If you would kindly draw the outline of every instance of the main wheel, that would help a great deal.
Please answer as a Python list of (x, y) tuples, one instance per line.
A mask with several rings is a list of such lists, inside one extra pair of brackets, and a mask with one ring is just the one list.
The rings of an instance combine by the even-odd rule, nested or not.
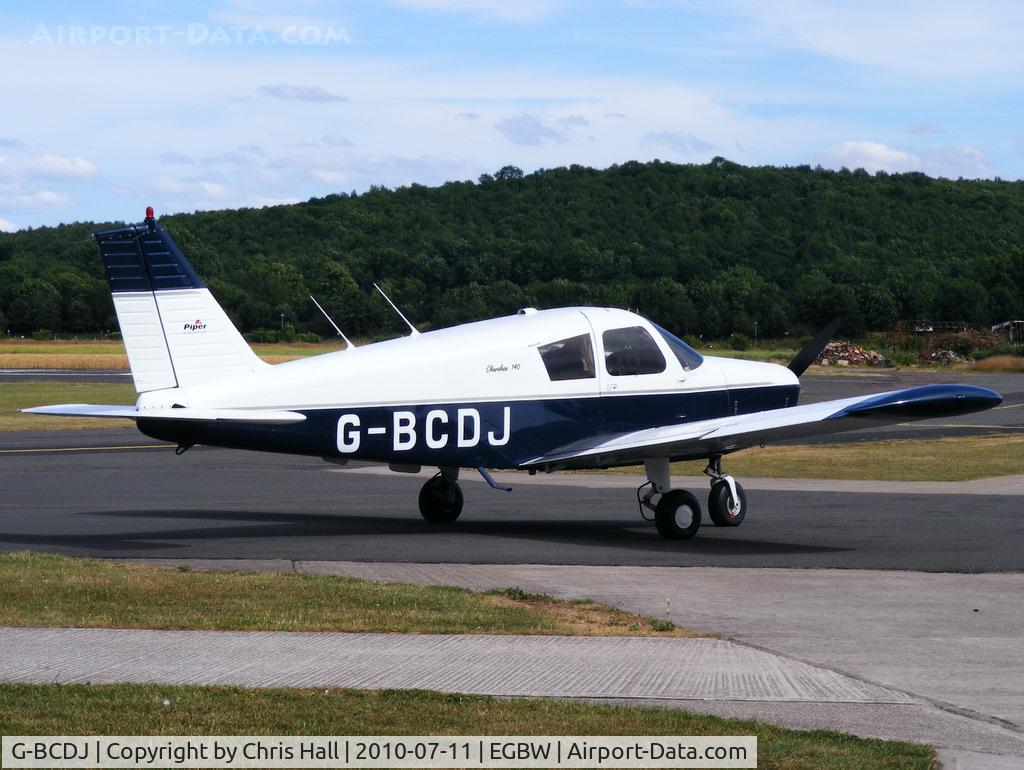
[(669, 490), (662, 495), (656, 506), (655, 513), (655, 524), (662, 537), (666, 539), (679, 540), (690, 539), (695, 535), (701, 525), (701, 511), (699, 503), (692, 494), (684, 490)]
[(436, 476), (425, 483), (420, 492), (418, 500), (421, 515), (427, 521), (433, 523), (450, 523), (455, 521), (461, 513), (464, 501), (463, 492), (457, 482), (447, 479), (442, 476)]
[(708, 500), (708, 507), (709, 517), (716, 526), (729, 527), (739, 526), (744, 519), (747, 511), (747, 501), (745, 492), (740, 484), (734, 481), (738, 500), (733, 498), (728, 484), (724, 479), (713, 483)]

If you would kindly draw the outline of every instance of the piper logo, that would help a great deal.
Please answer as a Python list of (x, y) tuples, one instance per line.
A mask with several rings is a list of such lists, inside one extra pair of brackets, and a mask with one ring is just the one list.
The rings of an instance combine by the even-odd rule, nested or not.
[(184, 332), (200, 332), (206, 329), (206, 324), (197, 318), (194, 322), (185, 322), (183, 328)]

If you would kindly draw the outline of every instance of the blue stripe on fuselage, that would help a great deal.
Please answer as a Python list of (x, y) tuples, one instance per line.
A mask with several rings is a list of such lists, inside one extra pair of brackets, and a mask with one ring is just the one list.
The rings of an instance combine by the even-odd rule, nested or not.
[(139, 419), (139, 430), (152, 437), (184, 444), (202, 444), (254, 450), (437, 466), (514, 468), (531, 459), (557, 451), (561, 447), (583, 439), (796, 405), (799, 392), (798, 385), (668, 394), (621, 395), (491, 402), (452, 403), (408, 406), (363, 407), (299, 410), (307, 416), (305, 422), (289, 425), (265, 425), (219, 422), (188, 423)]

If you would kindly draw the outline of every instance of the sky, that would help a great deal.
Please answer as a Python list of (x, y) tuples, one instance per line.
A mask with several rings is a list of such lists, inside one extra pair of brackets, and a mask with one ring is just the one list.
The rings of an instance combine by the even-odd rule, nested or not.
[(1018, 2), (732, 0), (376, 0), (372, 2), (304, 0), (141, 0), (101, 3), (25, 0), (0, 7), (0, 231), (75, 221), (137, 221), (150, 204), (160, 213), (279, 204), (337, 192), (472, 179), (510, 163), (528, 171), (577, 163), (601, 168), (631, 160), (703, 163), (718, 155), (746, 165), (814, 165), (923, 173), (945, 177), (1022, 179), (1024, 167), (1024, 6)]

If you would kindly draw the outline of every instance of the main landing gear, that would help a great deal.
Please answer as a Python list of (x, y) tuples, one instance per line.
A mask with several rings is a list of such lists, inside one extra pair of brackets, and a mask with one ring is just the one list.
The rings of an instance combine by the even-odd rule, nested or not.
[[(648, 482), (636, 491), (641, 514), (646, 519), (650, 520), (644, 512), (645, 508), (653, 512), (655, 525), (663, 538), (677, 540), (691, 539), (701, 527), (701, 509), (697, 497), (685, 490), (671, 488), (668, 457), (644, 461)], [(716, 526), (738, 526), (745, 518), (747, 507), (746, 495), (741, 485), (730, 476), (722, 472), (719, 456), (711, 457), (704, 473), (712, 479), (708, 503), (709, 517)]]
[(433, 523), (450, 523), (455, 521), (462, 512), (464, 500), (463, 493), (457, 481), (459, 468), (442, 468), (439, 473), (425, 483), (420, 492), (418, 501), (421, 514), (426, 521)]

